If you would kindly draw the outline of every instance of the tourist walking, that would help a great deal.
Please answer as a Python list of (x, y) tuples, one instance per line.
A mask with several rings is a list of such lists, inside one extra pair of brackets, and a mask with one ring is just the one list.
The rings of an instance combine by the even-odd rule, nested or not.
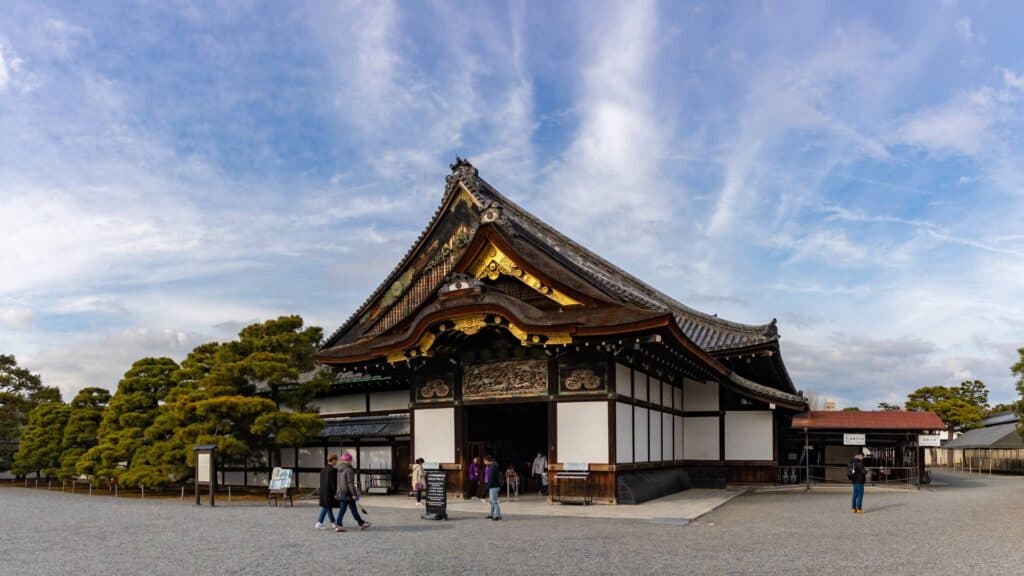
[(532, 473), (538, 484), (538, 494), (546, 494), (547, 480), (547, 468), (548, 464), (546, 456), (542, 452), (538, 451), (531, 468)]
[(851, 480), (853, 488), (852, 499), (852, 513), (864, 513), (863, 506), (864, 486), (866, 479), (866, 469), (863, 462), (863, 454), (858, 453), (850, 460), (848, 470), (848, 478)]
[(425, 482), (425, 474), (423, 466), (424, 462), (424, 458), (417, 458), (413, 466), (411, 474), (412, 485), (415, 492), (417, 505), (421, 502), (422, 495), (426, 487)]
[(352, 516), (363, 531), (371, 526), (370, 522), (365, 521), (359, 514), (357, 503), (360, 495), (356, 481), (356, 472), (352, 465), (352, 455), (345, 452), (341, 457), (341, 464), (337, 476), (338, 487), (337, 498), (340, 504), (335, 532), (343, 532), (347, 531), (343, 528), (343, 520), (347, 510), (351, 511)]
[(469, 464), (467, 473), (471, 498), (474, 500), (478, 500), (482, 498), (483, 476), (483, 471), (478, 457), (473, 457), (470, 464)]
[(321, 529), (326, 529), (323, 523), (325, 518), (330, 520), (330, 528), (334, 528), (336, 520), (333, 511), (339, 504), (336, 498), (338, 476), (336, 466), (338, 455), (333, 453), (328, 456), (326, 465), (320, 470), (319, 491), (319, 509), (318, 518), (314, 528)]
[(502, 473), (499, 466), (492, 456), (488, 455), (484, 457), (484, 482), (488, 490), (490, 505), (490, 513), (486, 518), (497, 521), (502, 519), (501, 512), (498, 500), (500, 494)]

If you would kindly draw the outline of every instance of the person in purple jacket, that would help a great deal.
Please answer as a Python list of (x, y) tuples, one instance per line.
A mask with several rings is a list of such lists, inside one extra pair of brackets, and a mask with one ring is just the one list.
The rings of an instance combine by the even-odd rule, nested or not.
[(480, 500), (483, 487), (483, 471), (478, 457), (473, 457), (471, 462), (468, 467), (468, 474), (469, 492), (473, 500)]

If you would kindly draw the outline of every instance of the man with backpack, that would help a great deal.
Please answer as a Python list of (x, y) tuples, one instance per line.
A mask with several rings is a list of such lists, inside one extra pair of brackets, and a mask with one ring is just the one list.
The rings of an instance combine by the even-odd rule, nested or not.
[(864, 513), (863, 506), (864, 486), (866, 479), (866, 469), (863, 462), (863, 453), (858, 453), (849, 461), (847, 477), (853, 483), (852, 506), (852, 513)]

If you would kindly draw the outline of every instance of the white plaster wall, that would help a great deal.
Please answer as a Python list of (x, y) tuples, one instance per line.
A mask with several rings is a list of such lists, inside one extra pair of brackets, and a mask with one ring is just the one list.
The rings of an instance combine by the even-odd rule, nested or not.
[(634, 407), (634, 431), (633, 435), (634, 443), (634, 462), (647, 462), (649, 457), (648, 452), (648, 438), (649, 434), (648, 421), (648, 409), (638, 407)]
[(673, 441), (674, 439), (672, 415), (667, 413), (662, 413), (662, 438), (663, 442), (662, 459), (665, 460), (673, 460)]
[(363, 413), (366, 409), (366, 395), (362, 393), (358, 394), (353, 394), (333, 396), (318, 398), (312, 401), (311, 404), (317, 406), (320, 414)]
[(617, 394), (628, 397), (631, 396), (631, 369), (627, 366), (617, 363), (615, 376), (616, 382), (615, 390)]
[(609, 448), (608, 427), (608, 402), (565, 402), (559, 403), (556, 410), (557, 432), (557, 452), (559, 463), (586, 463), (607, 464)]
[(682, 389), (677, 387), (673, 388), (673, 407), (677, 410), (682, 410), (683, 403), (682, 400)]
[(652, 410), (649, 415), (650, 421), (650, 447), (649, 460), (656, 462), (662, 460), (662, 446), (661, 441), (662, 437), (661, 414), (660, 412)]
[(632, 406), (618, 401), (616, 404), (616, 459), (617, 463), (632, 463), (633, 441), (633, 428), (632, 419), (633, 411)]
[(719, 460), (719, 417), (683, 417), (684, 437), (684, 459), (691, 460)]
[(455, 421), (453, 408), (434, 408), (432, 409), (418, 409), (414, 411), (414, 447), (415, 453), (412, 458), (423, 458), (426, 462), (455, 463), (454, 447), (455, 443)]
[(678, 416), (674, 416), (674, 434), (675, 438), (674, 447), (674, 458), (677, 460), (683, 460), (683, 417), (676, 415)]
[(376, 392), (370, 393), (370, 411), (378, 411), (405, 410), (409, 408), (410, 394), (408, 390), (393, 390), (395, 391)]
[(633, 386), (635, 397), (637, 400), (648, 401), (648, 396), (647, 375), (638, 371), (633, 371)]
[(719, 411), (719, 393), (718, 384), (714, 382), (700, 382), (688, 379), (684, 379), (683, 400), (683, 409), (686, 411)]
[(650, 390), (649, 395), (649, 400), (652, 404), (657, 405), (661, 405), (661, 382), (657, 379), (652, 377), (649, 381), (649, 386)]
[(320, 447), (308, 447), (304, 448), (299, 448), (299, 456), (298, 467), (320, 468), (324, 466), (324, 448)]
[(673, 387), (667, 382), (661, 382), (662, 390), (662, 399), (663, 405), (669, 408), (673, 408), (673, 394), (672, 396)]
[(773, 460), (773, 433), (772, 429), (773, 411), (728, 411), (725, 415), (725, 453), (727, 460)]

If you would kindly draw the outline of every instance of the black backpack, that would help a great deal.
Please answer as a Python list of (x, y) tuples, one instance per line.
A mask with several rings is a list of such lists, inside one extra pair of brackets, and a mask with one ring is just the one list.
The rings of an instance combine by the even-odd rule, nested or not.
[(856, 479), (856, 469), (854, 461), (851, 461), (848, 466), (847, 476), (848, 480), (852, 481)]

